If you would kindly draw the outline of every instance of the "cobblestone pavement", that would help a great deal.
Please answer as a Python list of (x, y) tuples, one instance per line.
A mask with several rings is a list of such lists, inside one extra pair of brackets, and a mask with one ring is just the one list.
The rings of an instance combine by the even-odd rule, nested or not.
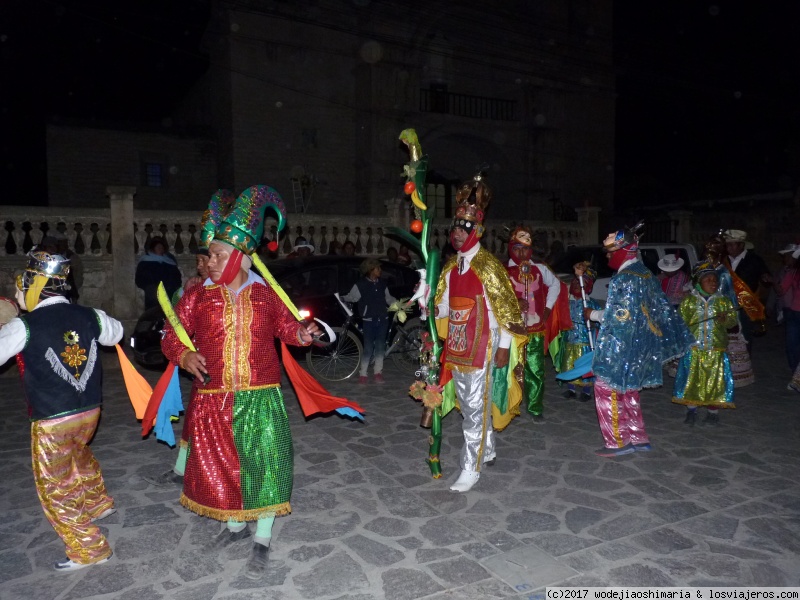
[[(173, 464), (177, 451), (150, 439), (142, 440), (112, 353), (103, 356), (107, 366), (103, 417), (93, 447), (119, 511), (102, 522), (115, 554), (108, 563), (68, 574), (53, 572), (51, 564), (64, 556), (63, 546), (42, 515), (31, 476), (28, 426), (15, 369), (6, 368), (0, 379), (0, 457), (0, 598), (34, 600), (110, 599), (121, 600), (183, 600), (316, 599), (320, 600), (530, 598), (547, 585), (592, 586), (800, 586), (800, 395), (785, 390), (789, 375), (782, 349), (781, 329), (756, 342), (757, 384), (736, 391), (736, 410), (722, 412), (719, 428), (683, 425), (683, 408), (670, 403), (672, 379), (664, 388), (643, 392), (644, 415), (655, 450), (614, 459), (596, 458), (592, 452), (602, 445), (593, 405), (563, 398), (553, 379), (548, 382), (544, 425), (519, 417), (499, 436), (497, 464), (487, 469), (474, 489), (466, 494), (450, 493), (447, 487), (456, 476), (461, 420), (455, 412), (445, 419), (442, 457), (445, 478), (433, 480), (425, 463), (428, 431), (419, 428), (420, 406), (405, 394), (412, 379), (388, 368), (386, 386), (341, 383), (329, 387), (360, 402), (368, 412), (363, 424), (333, 416), (304, 421), (291, 390), (284, 387), (295, 443), (295, 484), (292, 515), (276, 521), (269, 569), (262, 581), (251, 581), (241, 574), (249, 548), (247, 540), (216, 555), (202, 552), (202, 546), (221, 528), (219, 523), (193, 514), (178, 505), (179, 490), (154, 488), (142, 476), (163, 472)], [(145, 374), (154, 382), (159, 373)]]

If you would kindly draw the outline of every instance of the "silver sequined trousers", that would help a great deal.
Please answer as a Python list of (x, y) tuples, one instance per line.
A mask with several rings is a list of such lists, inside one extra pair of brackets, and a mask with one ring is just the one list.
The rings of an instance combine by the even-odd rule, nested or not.
[(495, 352), (499, 338), (499, 330), (495, 329), (491, 333), (490, 344), (487, 354), (487, 361), (483, 368), (466, 373), (461, 373), (453, 370), (453, 380), (463, 419), (462, 425), (464, 441), (460, 457), (461, 469), (468, 471), (480, 471), (483, 462), (495, 455), (495, 433), (492, 427), (492, 405), (491, 392), (492, 388), (491, 375)]

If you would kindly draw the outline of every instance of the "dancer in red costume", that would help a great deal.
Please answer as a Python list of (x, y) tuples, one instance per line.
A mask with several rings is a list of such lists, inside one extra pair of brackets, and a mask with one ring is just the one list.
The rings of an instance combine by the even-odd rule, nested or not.
[[(289, 514), (293, 475), (293, 455), (291, 435), (280, 386), (280, 362), (273, 342), (276, 337), (291, 345), (309, 345), (318, 329), (314, 323), (306, 326), (297, 321), (276, 292), (251, 270), (251, 256), (261, 239), (265, 210), (272, 206), (283, 220), (283, 203), (276, 190), (266, 186), (253, 186), (240, 195), (228, 213), (225, 207), (213, 206), (204, 233), (213, 235), (208, 266), (211, 281), (186, 290), (175, 311), (198, 351), (189, 351), (171, 326), (167, 327), (162, 347), (167, 358), (196, 376), (198, 383), (193, 392), (189, 435), (189, 449), (181, 503), (196, 513), (228, 523), (209, 547), (217, 550), (250, 535), (246, 521), (257, 521), (253, 548), (244, 570), (247, 577), (259, 579), (266, 569), (274, 517)], [(201, 384), (207, 374), (211, 380)]]

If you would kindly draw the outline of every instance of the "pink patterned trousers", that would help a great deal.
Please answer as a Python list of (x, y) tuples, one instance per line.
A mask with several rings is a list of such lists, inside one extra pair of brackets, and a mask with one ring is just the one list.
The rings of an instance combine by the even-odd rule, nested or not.
[(610, 387), (607, 381), (597, 378), (594, 388), (596, 408), (599, 424), (606, 448), (621, 448), (629, 444), (639, 445), (649, 443), (649, 439), (645, 431), (638, 389), (623, 393)]

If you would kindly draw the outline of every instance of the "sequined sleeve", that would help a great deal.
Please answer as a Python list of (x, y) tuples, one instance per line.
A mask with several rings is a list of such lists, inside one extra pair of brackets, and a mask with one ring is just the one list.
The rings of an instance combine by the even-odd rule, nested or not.
[(274, 335), (289, 345), (303, 346), (298, 337), (298, 333), (302, 325), (292, 314), (284, 303), (271, 288), (267, 288), (267, 293), (274, 330)]
[[(194, 339), (195, 329), (195, 307), (200, 294), (205, 288), (201, 285), (199, 286), (194, 286), (185, 292), (176, 306), (175, 311), (180, 321), (190, 337)], [(165, 324), (164, 336), (161, 343), (163, 353), (170, 362), (180, 366), (181, 360), (187, 349), (185, 345), (181, 342), (168, 320)]]

